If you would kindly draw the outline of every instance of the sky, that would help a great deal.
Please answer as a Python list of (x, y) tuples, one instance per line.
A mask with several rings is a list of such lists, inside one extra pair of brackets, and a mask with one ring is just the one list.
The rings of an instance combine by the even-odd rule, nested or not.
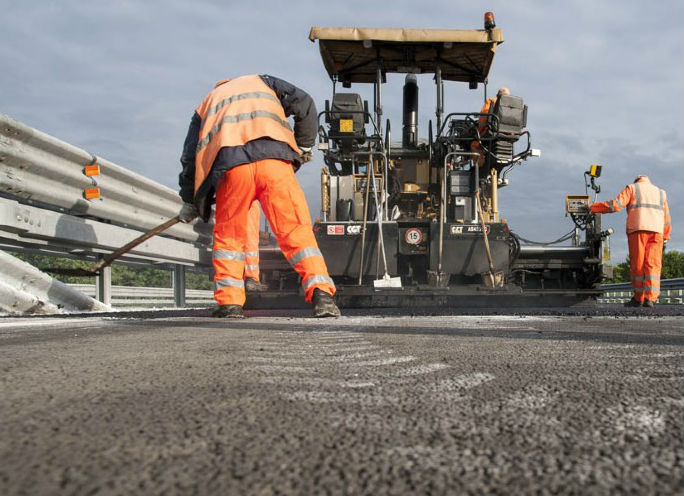
[[(673, 218), (673, 237), (668, 247), (684, 251), (684, 32), (684, 1), (664, 0), (654, 3), (641, 0), (433, 1), (263, 1), (259, 2), (194, 0), (102, 1), (98, 0), (22, 1), (0, 0), (0, 112), (177, 190), (182, 144), (194, 109), (217, 80), (251, 73), (272, 74), (309, 91), (320, 110), (333, 90), (316, 45), (307, 39), (311, 26), (470, 29), (481, 29), (484, 12), (492, 10), (504, 35), (489, 76), (490, 91), (506, 85), (529, 106), (528, 124), (533, 146), (543, 153), (516, 167), (508, 177), (511, 184), (500, 191), (500, 211), (513, 230), (525, 238), (542, 241), (554, 240), (572, 229), (572, 221), (564, 216), (564, 195), (585, 193), (583, 172), (594, 162), (603, 165), (600, 200), (612, 199), (638, 174), (648, 174), (653, 182), (667, 191)], [(445, 111), (479, 111), (483, 97), (482, 90), (472, 91), (464, 83), (446, 82)], [(314, 160), (297, 173), (314, 217), (320, 210), (319, 175), (323, 157), (316, 151)], [(401, 75), (393, 75), (383, 89), (383, 107), (395, 130), (401, 130)], [(435, 90), (431, 78), (420, 75), (419, 137), (427, 137), (428, 120), (435, 118)], [(614, 263), (622, 262), (627, 255), (624, 212), (604, 217), (603, 224), (616, 230), (611, 242)], [(372, 101), (372, 89), (356, 84), (351, 90)]]

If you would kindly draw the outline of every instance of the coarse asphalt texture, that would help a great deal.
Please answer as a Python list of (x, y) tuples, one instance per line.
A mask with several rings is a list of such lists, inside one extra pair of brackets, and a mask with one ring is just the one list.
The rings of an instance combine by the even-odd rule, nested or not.
[(684, 314), (680, 305), (650, 312), (612, 307), (590, 309), (465, 315), (461, 312), (347, 311), (341, 319), (311, 319), (306, 311), (248, 311), (246, 320), (212, 319), (206, 310), (125, 313), (59, 318), (0, 318), (0, 494), (304, 494), (680, 494), (684, 485)]

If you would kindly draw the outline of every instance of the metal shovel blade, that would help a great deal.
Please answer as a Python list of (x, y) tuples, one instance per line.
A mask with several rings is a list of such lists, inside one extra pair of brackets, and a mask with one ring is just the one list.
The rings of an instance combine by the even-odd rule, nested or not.
[(397, 288), (402, 289), (401, 277), (390, 277), (389, 274), (385, 274), (382, 279), (378, 279), (373, 281), (373, 285), (375, 289), (382, 288)]

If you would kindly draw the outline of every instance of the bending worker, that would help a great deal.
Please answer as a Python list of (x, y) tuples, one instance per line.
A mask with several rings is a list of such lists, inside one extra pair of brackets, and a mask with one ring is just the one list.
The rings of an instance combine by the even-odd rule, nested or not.
[(615, 199), (604, 202), (598, 202), (591, 205), (590, 209), (592, 213), (612, 213), (627, 208), (627, 218), (626, 227), (629, 251), (631, 284), (633, 289), (633, 298), (624, 306), (653, 308), (660, 292), (660, 278), (664, 243), (670, 238), (671, 220), (665, 191), (652, 184), (646, 175), (638, 175), (633, 184), (628, 184)]
[[(268, 75), (251, 75), (219, 81), (197, 108), (190, 124), (181, 159), (183, 170), (179, 177), (180, 195), (185, 203), (178, 217), (188, 223), (200, 214), (205, 221), (209, 220), (212, 198), (216, 200), (215, 225), (213, 235), (213, 260), (216, 288), (213, 296), (219, 305), (212, 316), (242, 318), (245, 298), (244, 272), (248, 238), (248, 213), (254, 201), (258, 200), (285, 257), (301, 277), (306, 300), (314, 305), (314, 317), (340, 316), (340, 312), (334, 302), (335, 287), (313, 234), (309, 210), (303, 193), (294, 175), (301, 164), (309, 161), (317, 130), (317, 112), (312, 99), (307, 93), (287, 82)], [(294, 114), (294, 133), (286, 118)]]

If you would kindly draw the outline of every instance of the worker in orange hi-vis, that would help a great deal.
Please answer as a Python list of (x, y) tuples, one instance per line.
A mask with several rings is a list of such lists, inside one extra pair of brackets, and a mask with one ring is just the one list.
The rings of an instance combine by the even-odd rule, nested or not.
[(663, 250), (671, 234), (671, 219), (665, 191), (652, 184), (647, 176), (639, 174), (632, 184), (627, 185), (615, 199), (604, 202), (598, 202), (591, 205), (590, 209), (592, 213), (612, 213), (627, 208), (626, 230), (628, 239), (629, 255), (631, 268), (630, 272), (633, 297), (625, 306), (653, 308), (660, 292), (660, 280)]
[(259, 259), (259, 231), (261, 214), (258, 201), (254, 201), (249, 209), (247, 227), (247, 240), (245, 246), (245, 261), (244, 280), (246, 292), (257, 292), (267, 290), (266, 286), (260, 282)]
[[(486, 99), (480, 111), (481, 114), (485, 114), (493, 112), (494, 108), (499, 97), (503, 95), (510, 95), (510, 90), (506, 87), (500, 87), (496, 96)], [(474, 140), (471, 144), (471, 150), (479, 154), (477, 161), (477, 165), (481, 168), (484, 164), (484, 155), (480, 141)], [(487, 116), (480, 116), (478, 119), (478, 134), (481, 138), (486, 134), (489, 129)]]
[[(338, 317), (340, 313), (333, 300), (336, 290), (313, 233), (310, 214), (304, 194), (294, 175), (301, 164), (310, 161), (318, 127), (316, 108), (310, 95), (284, 80), (267, 75), (249, 75), (219, 81), (197, 108), (190, 123), (181, 158), (183, 169), (179, 177), (180, 195), (184, 202), (178, 218), (183, 222), (190, 222), (199, 215), (207, 222), (211, 212), (211, 204), (215, 197), (216, 207), (213, 240), (213, 261), (216, 287), (213, 293), (219, 307), (212, 313), (215, 317), (242, 318), (245, 299), (245, 253), (249, 240), (248, 230), (249, 212), (255, 200), (259, 201), (283, 254), (300, 276), (306, 301), (312, 303), (314, 317)], [(289, 115), (294, 115), (294, 132), (287, 119)]]

